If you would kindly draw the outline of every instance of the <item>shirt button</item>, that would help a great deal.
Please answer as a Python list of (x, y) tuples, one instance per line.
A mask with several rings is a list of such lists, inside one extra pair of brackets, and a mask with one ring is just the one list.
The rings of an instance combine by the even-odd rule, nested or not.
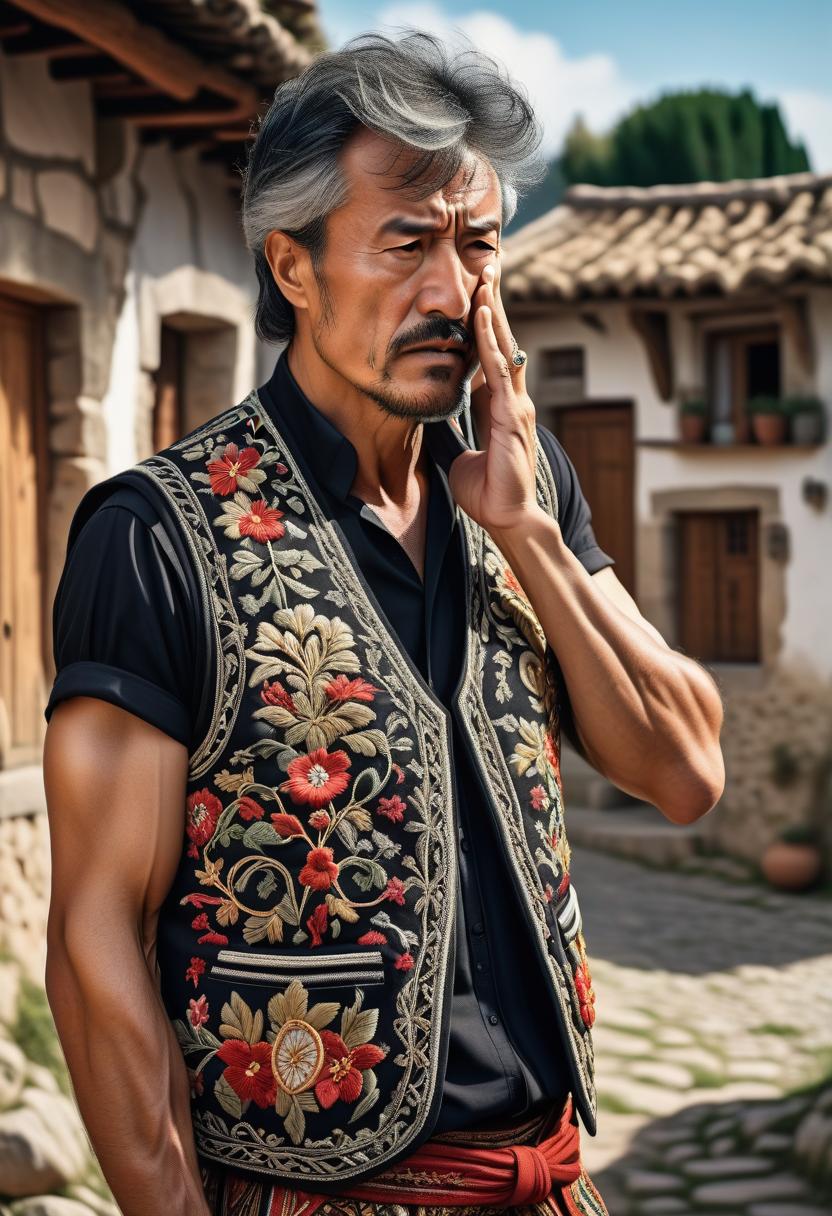
[(499, 1018), (494, 1014), (489, 1015), (489, 1023), (496, 1026), (499, 1022)]
[(472, 932), (476, 935), (482, 935), (484, 931), (484, 927), (482, 923), (478, 921), (472, 925)]
[(482, 972), (486, 970), (486, 964), (483, 962), (476, 962), (476, 969), (478, 972)]

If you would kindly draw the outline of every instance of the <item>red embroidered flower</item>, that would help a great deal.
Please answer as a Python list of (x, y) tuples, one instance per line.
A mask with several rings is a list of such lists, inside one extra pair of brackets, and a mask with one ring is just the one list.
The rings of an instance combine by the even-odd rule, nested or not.
[(404, 771), (402, 767), (396, 763), (392, 763), (391, 766), (397, 777), (396, 782), (397, 784), (401, 784), (404, 780)]
[(384, 1051), (372, 1044), (364, 1044), (349, 1050), (341, 1037), (332, 1031), (324, 1029), (320, 1031), (325, 1051), (325, 1061), (320, 1080), (314, 1085), (315, 1094), (323, 1108), (328, 1109), (339, 1099), (351, 1103), (358, 1099), (363, 1085), (362, 1070), (372, 1068), (384, 1059)]
[(357, 943), (361, 945), (377, 945), (386, 944), (388, 939), (384, 933), (374, 930), (366, 932), (357, 939)]
[(271, 1065), (271, 1044), (262, 1041), (252, 1044), (236, 1039), (227, 1039), (217, 1051), (217, 1056), (227, 1065), (222, 1075), (237, 1095), (245, 1101), (252, 1100), (263, 1110), (275, 1102), (276, 1087)]
[(312, 914), (307, 920), (306, 924), (312, 936), (311, 944), (313, 947), (321, 945), (328, 926), (328, 909), (326, 904), (322, 903), (316, 907)]
[(587, 1026), (591, 1028), (595, 1020), (595, 996), (588, 964), (584, 962), (575, 970), (575, 981), (580, 1007), (580, 1012), (582, 1019)]
[(526, 599), (526, 593), (509, 566), (504, 566), (502, 573), (502, 577), (505, 584), (508, 588), (524, 599)]
[(206, 912), (199, 913), (192, 921), (191, 928), (201, 931), (209, 929), (209, 922), (207, 914)]
[(293, 815), (284, 813), (277, 813), (270, 816), (275, 829), (281, 837), (287, 838), (302, 835), (304, 831), (303, 826), (297, 817)]
[(554, 775), (556, 782), (560, 787), (561, 779), (559, 757), (557, 748), (549, 730), (544, 732), (544, 750), (546, 759)]
[(329, 753), (325, 748), (319, 748), (290, 762), (287, 769), (290, 778), (280, 786), (280, 790), (288, 790), (293, 800), (319, 808), (346, 789), (349, 779), (346, 771), (349, 767), (350, 759), (342, 749)]
[(298, 877), (299, 883), (317, 890), (327, 890), (338, 877), (338, 866), (333, 859), (333, 850), (328, 847), (318, 847), (310, 851), (307, 855), (306, 865), (300, 870)]
[(241, 536), (250, 536), (260, 543), (264, 543), (281, 538), (285, 533), (285, 525), (280, 522), (280, 518), (285, 513), (269, 505), (261, 498), (253, 501), (248, 512), (241, 515), (238, 521), (238, 526)]
[(414, 965), (414, 960), (409, 951), (398, 956), (394, 968), (405, 971), (412, 969)]
[(238, 807), (239, 815), (242, 820), (247, 821), (262, 819), (265, 812), (263, 807), (247, 794), (239, 799)]
[(392, 821), (397, 823), (402, 821), (406, 807), (405, 802), (396, 794), (391, 798), (379, 797), (378, 810), (380, 814), (385, 816)]
[(189, 1010), (188, 1017), (193, 1027), (197, 1029), (209, 1021), (207, 997), (203, 994), (197, 999), (191, 998), (189, 1002)]
[(557, 894), (560, 898), (565, 894), (570, 884), (570, 874), (566, 871), (562, 877), (557, 889)]
[(291, 695), (277, 679), (271, 682), (265, 681), (261, 694), (261, 698), (265, 703), (280, 706), (295, 714), (296, 710), (294, 701)]
[(193, 981), (195, 987), (196, 987), (200, 976), (204, 973), (206, 964), (202, 958), (198, 957), (191, 957), (190, 964), (185, 973), (185, 979)]
[(534, 810), (538, 811), (546, 808), (549, 803), (549, 799), (542, 785), (538, 784), (531, 789), (530, 794), (531, 803)]
[(325, 692), (330, 699), (336, 701), (354, 700), (368, 702), (372, 701), (376, 693), (380, 690), (368, 682), (360, 678), (348, 679), (342, 672), (325, 685)]
[(246, 446), (241, 452), (236, 443), (228, 443), (221, 458), (207, 462), (206, 466), (209, 474), (211, 490), (215, 494), (224, 496), (237, 492), (237, 476), (244, 476), (259, 463), (260, 454), (253, 446)]
[(388, 880), (384, 894), (384, 898), (399, 905), (404, 905), (405, 901), (405, 893), (403, 881), (396, 877), (392, 877)]
[(311, 826), (316, 829), (323, 831), (331, 824), (331, 818), (328, 812), (324, 810), (316, 810), (310, 815), (309, 820)]
[(220, 945), (227, 945), (229, 941), (228, 937), (221, 933), (210, 931), (200, 936), (197, 940), (198, 944), (210, 943)]
[(205, 844), (210, 840), (223, 806), (219, 799), (206, 788), (194, 792), (188, 797), (186, 807), (186, 833), (192, 842), (186, 854), (191, 857), (198, 857), (197, 847)]

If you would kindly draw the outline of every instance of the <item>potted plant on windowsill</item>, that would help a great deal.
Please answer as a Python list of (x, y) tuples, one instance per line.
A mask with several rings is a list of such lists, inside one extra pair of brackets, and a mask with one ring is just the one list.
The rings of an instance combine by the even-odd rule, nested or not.
[(809, 395), (794, 395), (786, 398), (785, 403), (790, 423), (790, 438), (793, 443), (809, 445), (822, 443), (825, 419), (823, 402), (817, 397)]
[(683, 442), (688, 443), (700, 443), (704, 441), (707, 423), (707, 405), (704, 399), (696, 398), (681, 402), (680, 408), (680, 429)]
[(750, 416), (755, 439), (762, 445), (772, 446), (784, 443), (786, 438), (787, 416), (782, 399), (776, 397), (759, 395), (752, 398), (746, 403), (746, 413)]

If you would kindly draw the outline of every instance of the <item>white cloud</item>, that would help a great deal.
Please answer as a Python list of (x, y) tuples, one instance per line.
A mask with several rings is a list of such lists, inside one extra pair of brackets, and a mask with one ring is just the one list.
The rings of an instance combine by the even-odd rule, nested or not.
[(606, 130), (639, 96), (639, 90), (624, 78), (614, 59), (607, 54), (599, 53), (573, 59), (567, 58), (557, 40), (544, 32), (523, 32), (501, 15), (489, 10), (473, 12), (454, 19), (439, 5), (432, 3), (398, 3), (383, 7), (373, 25), (375, 29), (409, 26), (433, 32), (450, 42), (459, 30), (481, 49), (503, 63), (513, 77), (525, 86), (544, 128), (544, 150), (548, 157), (560, 151), (564, 136), (577, 114), (581, 113), (593, 129)]
[(794, 137), (802, 139), (806, 144), (812, 168), (820, 172), (832, 171), (832, 96), (808, 90), (784, 91), (778, 97), (790, 134)]

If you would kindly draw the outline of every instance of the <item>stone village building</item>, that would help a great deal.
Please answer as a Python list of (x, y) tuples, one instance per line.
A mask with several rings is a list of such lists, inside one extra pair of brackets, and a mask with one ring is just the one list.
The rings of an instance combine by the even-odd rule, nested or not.
[[(617, 559), (617, 573), (668, 641), (705, 662), (718, 679), (727, 705), (723, 744), (729, 777), (718, 813), (700, 822), (706, 838), (725, 851), (755, 861), (780, 828), (805, 819), (812, 796), (813, 764), (832, 747), (832, 564), (832, 517), (828, 492), (832, 474), (832, 445), (828, 440), (763, 446), (750, 433), (744, 403), (755, 396), (812, 395), (832, 404), (832, 177), (803, 174), (773, 179), (646, 188), (572, 187), (558, 207), (507, 239), (502, 287), (516, 337), (529, 354), (530, 388), (541, 421), (557, 433), (578, 469), (601, 544)], [(682, 442), (679, 406), (692, 397), (707, 401), (711, 442)]]
[(0, 2), (0, 946), (31, 962), (35, 975), (42, 965), (48, 853), (40, 763), (45, 725), (43, 710), (54, 675), (51, 651), (51, 604), (64, 559), (68, 526), (76, 504), (90, 486), (158, 449), (239, 398), (270, 371), (274, 355), (253, 338), (255, 278), (238, 219), (239, 172), (252, 119), (280, 81), (298, 72), (322, 45), (314, 0), (276, 0), (263, 12), (256, 0), (17, 0)]

